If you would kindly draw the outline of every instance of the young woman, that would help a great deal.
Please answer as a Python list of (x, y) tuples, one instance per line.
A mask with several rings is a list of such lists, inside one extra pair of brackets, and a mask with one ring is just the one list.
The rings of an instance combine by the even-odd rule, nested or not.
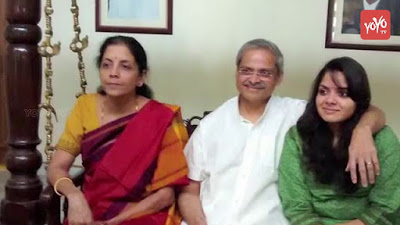
[[(145, 77), (148, 70), (146, 54), (142, 46), (133, 37), (115, 36), (106, 39), (101, 47), (97, 63), (100, 73), (101, 86), (98, 94), (89, 94), (79, 97), (68, 118), (65, 130), (57, 146), (57, 150), (48, 169), (48, 178), (57, 193), (63, 195), (68, 199), (69, 205), (68, 217), (65, 223), (72, 225), (82, 224), (135, 225), (154, 225), (179, 224), (179, 219), (175, 214), (174, 193), (174, 187), (188, 184), (187, 176), (187, 166), (183, 152), (183, 148), (187, 140), (187, 134), (182, 122), (179, 107), (162, 104), (151, 99), (151, 91), (145, 83)], [(82, 191), (73, 185), (68, 173), (75, 157), (81, 153), (85, 173), (85, 177)]]
[[(399, 140), (391, 129), (387, 125), (375, 135), (375, 140), (381, 171), (374, 184), (368, 187), (363, 187), (352, 182), (349, 174), (345, 171), (348, 158), (348, 149), (352, 132), (360, 118), (370, 105), (370, 90), (367, 75), (363, 67), (353, 59), (346, 57), (334, 59), (327, 63), (315, 79), (311, 96), (305, 111), (295, 127), (288, 132), (280, 162), (279, 175), (279, 191), (285, 215), (293, 225), (332, 224), (363, 225), (382, 224), (400, 224), (400, 147)], [(366, 168), (373, 167), (373, 163), (366, 161)]]

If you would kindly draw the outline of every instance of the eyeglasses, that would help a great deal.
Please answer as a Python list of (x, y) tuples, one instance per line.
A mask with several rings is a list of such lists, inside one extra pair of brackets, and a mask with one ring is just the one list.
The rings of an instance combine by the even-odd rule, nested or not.
[(277, 76), (277, 75), (278, 74), (273, 71), (267, 69), (255, 70), (248, 68), (239, 68), (238, 71), (239, 75), (244, 76), (250, 76), (254, 74), (255, 74), (260, 77), (266, 79), (271, 79)]

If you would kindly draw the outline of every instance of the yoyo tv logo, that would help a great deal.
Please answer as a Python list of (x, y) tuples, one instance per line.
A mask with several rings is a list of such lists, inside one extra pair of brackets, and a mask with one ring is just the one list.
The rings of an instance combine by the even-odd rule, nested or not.
[(391, 24), (391, 20), (390, 11), (386, 10), (362, 10), (360, 18), (360, 30), (361, 38), (365, 40), (386, 40), (390, 38)]

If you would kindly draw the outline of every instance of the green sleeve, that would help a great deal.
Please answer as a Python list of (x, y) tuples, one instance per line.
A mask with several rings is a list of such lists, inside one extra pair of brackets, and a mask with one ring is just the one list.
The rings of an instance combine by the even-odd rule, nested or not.
[(375, 136), (375, 144), (377, 149), (379, 161), (380, 162), (381, 174), (376, 179), (376, 181), (370, 192), (369, 197), (370, 208), (365, 211), (359, 218), (367, 225), (388, 225), (395, 224), (392, 222), (400, 217), (399, 211), (400, 205), (400, 144), (398, 139), (392, 130), (386, 126)]
[(311, 200), (311, 196), (304, 172), (302, 168), (301, 150), (299, 142), (299, 137), (296, 128), (292, 127), (286, 135), (284, 147), (281, 156), (279, 168), (279, 173), (278, 186), (284, 212), (285, 216), (289, 219), (291, 225), (305, 225), (322, 224), (322, 222), (318, 216), (314, 211)]

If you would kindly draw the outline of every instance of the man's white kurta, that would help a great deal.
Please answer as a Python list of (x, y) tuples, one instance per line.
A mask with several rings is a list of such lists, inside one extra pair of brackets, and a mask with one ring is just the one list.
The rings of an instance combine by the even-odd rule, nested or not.
[(238, 106), (238, 97), (232, 98), (203, 119), (193, 134), (185, 148), (185, 152), (189, 167), (189, 178), (196, 181), (201, 181), (200, 200), (209, 225), (285, 225), (289, 224), (284, 216), (278, 194), (277, 182), (278, 166), (281, 152), (283, 147), (285, 134), (291, 126), (295, 125), (298, 119), (304, 112), (306, 101), (289, 98), (283, 98), (276, 96), (272, 96), (269, 101), (263, 114), (257, 123), (253, 124), (240, 116)]

